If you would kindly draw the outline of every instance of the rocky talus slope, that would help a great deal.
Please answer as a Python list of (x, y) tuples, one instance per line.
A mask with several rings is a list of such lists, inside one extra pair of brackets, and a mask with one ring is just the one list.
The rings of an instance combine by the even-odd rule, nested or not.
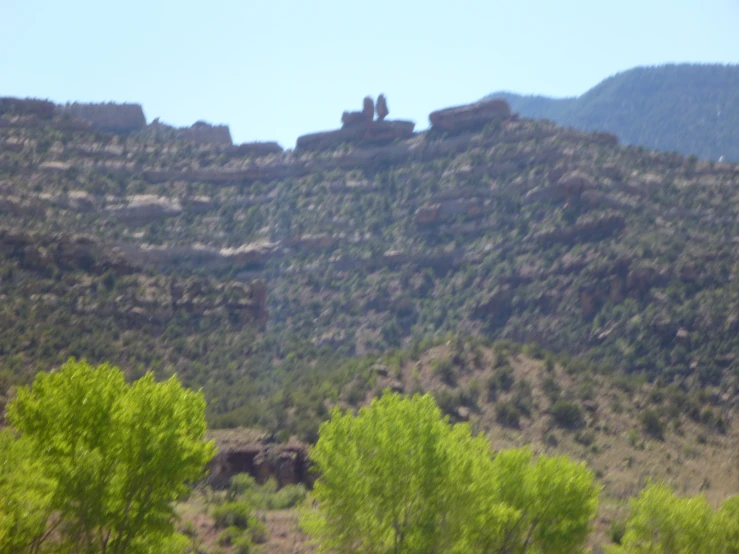
[[(214, 131), (197, 135), (142, 120), (144, 112), (129, 107), (61, 108), (40, 101), (0, 100), (0, 218), (3, 273), (0, 280), (6, 315), (0, 361), (13, 370), (70, 353), (174, 370), (207, 389), (213, 411), (251, 424), (286, 401), (282, 387), (311, 382), (309, 357), (364, 354), (407, 345), (450, 331), (539, 343), (555, 351), (567, 350), (622, 369), (693, 386), (735, 387), (739, 368), (738, 207), (739, 165), (706, 162), (619, 145), (615, 135), (586, 133), (516, 116), (504, 101), (492, 101), (431, 113), (431, 130), (414, 134), (412, 122), (373, 118), (373, 108), (344, 113), (342, 129), (300, 137), (293, 151), (272, 143), (234, 145)], [(90, 334), (101, 328), (116, 347), (68, 346), (76, 325)], [(97, 254), (67, 269), (63, 251), (76, 241), (94, 243)], [(122, 322), (138, 309), (146, 314), (143, 333)], [(67, 330), (48, 343), (50, 320)], [(64, 310), (54, 307), (49, 294), (65, 299)], [(276, 428), (285, 422), (261, 421)]]

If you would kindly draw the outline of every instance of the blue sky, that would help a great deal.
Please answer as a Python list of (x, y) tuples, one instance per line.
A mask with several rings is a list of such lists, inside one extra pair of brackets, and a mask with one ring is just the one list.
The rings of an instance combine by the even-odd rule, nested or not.
[(611, 74), (636, 66), (678, 62), (739, 63), (739, 0), (623, 0), (615, 2), (561, 0), (495, 1), (374, 0), (369, 2), (274, 0), (146, 1), (0, 0), (0, 96), (33, 96), (57, 101), (125, 101), (142, 103), (149, 122), (155, 117), (174, 125), (189, 125), (198, 119), (230, 125), (234, 141), (275, 140), (290, 148), (298, 135), (337, 127), (343, 109), (360, 109), (363, 96), (386, 93), (391, 117), (415, 120), (419, 129), (426, 128), (429, 111), (475, 100), (495, 90), (563, 96), (578, 95)]

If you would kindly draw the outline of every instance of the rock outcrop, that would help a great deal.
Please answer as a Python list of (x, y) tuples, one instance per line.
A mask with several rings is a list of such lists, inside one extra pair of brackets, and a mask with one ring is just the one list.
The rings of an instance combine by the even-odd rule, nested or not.
[(626, 226), (626, 222), (624, 216), (618, 213), (612, 213), (590, 218), (580, 218), (575, 225), (540, 232), (536, 236), (537, 241), (544, 244), (548, 244), (560, 242), (567, 243), (586, 241), (598, 241), (603, 240), (619, 232), (623, 231)]
[(409, 121), (384, 121), (385, 117), (388, 113), (386, 100), (383, 94), (378, 101), (378, 120), (374, 122), (375, 104), (371, 97), (365, 97), (363, 111), (345, 111), (342, 116), (342, 128), (337, 130), (308, 134), (298, 138), (296, 146), (298, 150), (318, 150), (331, 149), (343, 143), (373, 145), (386, 144), (399, 139), (406, 139), (412, 137), (415, 124)]
[(177, 215), (182, 212), (182, 206), (178, 200), (154, 195), (135, 195), (128, 198), (127, 204), (113, 206), (106, 209), (107, 212), (124, 221), (130, 222), (139, 221), (144, 221)]
[(22, 99), (10, 97), (0, 97), (0, 116), (6, 114), (24, 116), (32, 115), (42, 119), (50, 119), (54, 116), (56, 105), (48, 100), (31, 99)]
[(415, 125), (412, 121), (370, 121), (365, 125), (345, 125), (342, 129), (305, 135), (298, 138), (297, 143), (297, 148), (303, 150), (320, 150), (334, 148), (342, 143), (363, 144), (372, 145), (383, 144), (412, 137)]
[(232, 139), (228, 125), (215, 125), (202, 121), (198, 121), (189, 128), (179, 129), (177, 135), (177, 139), (203, 143), (232, 145)]
[(229, 153), (235, 156), (258, 157), (281, 154), (284, 150), (277, 142), (269, 141), (271, 142), (256, 142), (244, 143), (233, 146), (229, 151)]
[(128, 255), (124, 248), (103, 243), (91, 236), (78, 234), (37, 234), (0, 228), (0, 257), (14, 261), (24, 270), (43, 275), (51, 275), (58, 270), (83, 273), (84, 288), (107, 275), (134, 277), (134, 281), (122, 287), (116, 301), (103, 304), (87, 299), (76, 304), (74, 310), (81, 313), (93, 311), (101, 316), (122, 318), (133, 323), (142, 322), (165, 324), (179, 314), (209, 314), (219, 312), (228, 314), (228, 321), (240, 325), (265, 325), (267, 320), (266, 285), (258, 280), (248, 284), (234, 281), (218, 283), (209, 279), (145, 276), (140, 263)]
[(127, 274), (137, 270), (137, 266), (129, 261), (118, 248), (106, 248), (101, 242), (90, 236), (77, 234), (42, 235), (0, 228), (0, 252), (4, 257), (17, 259), (22, 267), (36, 271), (50, 271), (54, 266), (70, 270), (81, 270), (91, 273), (100, 274), (111, 269), (117, 274)]
[(208, 482), (213, 486), (218, 488), (227, 486), (231, 476), (241, 473), (250, 474), (258, 483), (265, 483), (269, 478), (275, 479), (279, 487), (301, 483), (311, 487), (316, 477), (310, 470), (311, 465), (308, 454), (308, 445), (295, 439), (285, 444), (272, 443), (270, 436), (261, 436), (249, 441), (225, 440), (216, 437), (216, 443), (219, 449), (214, 459), (210, 462)]
[(585, 192), (595, 188), (594, 180), (588, 175), (580, 171), (573, 171), (563, 175), (553, 184), (546, 186), (537, 187), (529, 191), (524, 198), (525, 203), (538, 201), (553, 202), (571, 202), (580, 198)]
[(389, 114), (389, 110), (387, 104), (386, 98), (385, 98), (384, 94), (380, 94), (377, 101), (376, 107), (377, 117), (378, 121), (383, 121), (388, 114)]
[(364, 124), (371, 123), (374, 117), (375, 107), (374, 100), (368, 96), (363, 99), (363, 109), (360, 111), (345, 111), (342, 115), (341, 121), (344, 127), (350, 127)]
[(493, 99), (462, 106), (449, 108), (432, 112), (429, 117), (433, 129), (452, 133), (464, 131), (478, 130), (493, 121), (509, 119), (512, 115), (509, 105), (505, 100)]
[(89, 122), (94, 130), (108, 132), (124, 134), (140, 130), (146, 127), (146, 119), (141, 105), (126, 103), (121, 104), (111, 103), (76, 103), (56, 108), (59, 115)]
[(238, 268), (261, 266), (270, 258), (279, 254), (280, 245), (266, 241), (262, 241), (231, 248), (213, 248), (200, 245), (145, 245), (138, 247), (131, 244), (119, 244), (120, 248), (124, 250), (127, 257), (140, 265), (166, 266), (182, 268), (201, 268), (211, 270), (216, 270), (233, 267)]

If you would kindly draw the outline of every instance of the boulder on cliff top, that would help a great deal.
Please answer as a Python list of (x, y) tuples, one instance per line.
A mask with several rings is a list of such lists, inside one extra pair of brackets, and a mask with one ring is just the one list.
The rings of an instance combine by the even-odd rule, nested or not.
[(494, 99), (479, 102), (472, 104), (444, 109), (432, 112), (429, 116), (432, 127), (440, 131), (455, 132), (480, 129), (492, 121), (511, 118), (512, 113), (506, 100)]

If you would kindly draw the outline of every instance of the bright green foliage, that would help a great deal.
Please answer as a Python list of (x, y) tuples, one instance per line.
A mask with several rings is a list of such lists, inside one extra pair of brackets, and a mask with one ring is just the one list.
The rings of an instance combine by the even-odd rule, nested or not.
[(356, 415), (335, 410), (330, 421), (321, 425), (319, 441), (310, 455), (321, 473), (314, 490), (317, 508), (304, 514), (303, 526), (318, 541), (322, 552), (414, 553), (523, 552), (577, 552), (587, 535), (597, 504), (597, 491), (591, 474), (582, 466), (561, 458), (539, 457), (535, 463), (528, 449), (501, 452), (495, 458), (485, 437), (472, 437), (467, 424), (450, 425), (442, 416), (431, 395), (407, 397), (386, 393)]
[(18, 440), (9, 430), (2, 430), (0, 434), (0, 554), (7, 554), (19, 552), (31, 552), (43, 537), (46, 529), (46, 522), (50, 514), (48, 506), (52, 484), (42, 476), (39, 463), (30, 456), (27, 442)]
[(718, 511), (713, 511), (703, 496), (689, 497), (677, 497), (669, 487), (661, 485), (648, 485), (631, 504), (631, 512), (626, 523), (626, 531), (620, 546), (611, 546), (606, 549), (609, 554), (733, 554), (739, 553), (739, 496), (726, 500)]
[(21, 388), (7, 411), (8, 420), (20, 433), (28, 457), (38, 463), (40, 478), (52, 485), (45, 509), (57, 514), (54, 519), (62, 549), (75, 552), (142, 553), (176, 550), (179, 539), (174, 532), (172, 502), (187, 489), (185, 483), (200, 478), (205, 464), (214, 454), (214, 445), (203, 440), (206, 427), (204, 415), (205, 403), (202, 394), (184, 390), (176, 378), (158, 384), (149, 373), (131, 385), (127, 385), (120, 370), (106, 365), (94, 367), (86, 363), (70, 360), (59, 371), (38, 375), (32, 386)]
[(739, 496), (733, 496), (723, 502), (716, 514), (713, 527), (717, 543), (719, 547), (714, 553), (727, 554), (739, 554)]
[(590, 531), (590, 522), (596, 512), (598, 504), (598, 491), (592, 473), (582, 464), (576, 463), (563, 456), (552, 457), (540, 456), (534, 461), (529, 448), (500, 451), (493, 463), (493, 475), (496, 481), (495, 500), (514, 509), (513, 516), (506, 525), (502, 543), (491, 552), (540, 552), (552, 554), (579, 552)]

